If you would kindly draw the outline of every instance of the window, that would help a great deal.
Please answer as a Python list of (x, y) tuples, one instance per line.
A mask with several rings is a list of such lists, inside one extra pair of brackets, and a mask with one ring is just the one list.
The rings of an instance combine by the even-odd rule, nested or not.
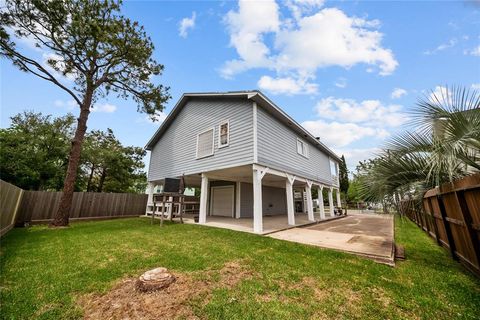
[(229, 121), (225, 121), (219, 125), (219, 138), (218, 147), (220, 148), (225, 147), (229, 145)]
[(214, 153), (214, 128), (211, 128), (197, 135), (197, 147), (196, 158), (198, 159), (213, 155)]
[(303, 141), (299, 139), (297, 139), (297, 153), (307, 158), (308, 158), (308, 145)]
[(338, 177), (338, 164), (334, 161), (330, 159), (330, 165), (331, 175), (334, 177)]

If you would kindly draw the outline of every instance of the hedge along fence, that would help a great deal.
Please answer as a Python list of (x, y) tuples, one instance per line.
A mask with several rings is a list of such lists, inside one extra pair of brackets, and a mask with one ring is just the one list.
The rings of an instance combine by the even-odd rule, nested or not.
[(22, 189), (15, 186), (0, 179), (0, 237), (9, 231), (15, 224), (20, 205), (24, 191)]
[(458, 260), (473, 272), (480, 276), (480, 174), (475, 174), (451, 183), (444, 184), (438, 188), (432, 189), (426, 192), (423, 199), (423, 208), (413, 201), (403, 201), (400, 207), (400, 211), (406, 215), (425, 231), (435, 239), (439, 245), (449, 249), (453, 258)]

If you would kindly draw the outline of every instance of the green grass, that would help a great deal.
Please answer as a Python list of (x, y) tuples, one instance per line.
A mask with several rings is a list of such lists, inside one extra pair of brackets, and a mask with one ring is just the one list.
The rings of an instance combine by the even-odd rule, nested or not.
[(411, 222), (396, 218), (396, 241), (405, 246), (407, 259), (393, 268), (347, 254), (234, 231), (191, 225), (168, 224), (161, 228), (157, 225), (151, 226), (149, 219), (138, 219), (75, 223), (68, 229), (51, 230), (43, 226), (11, 230), (1, 241), (1, 266), (0, 317), (7, 319), (53, 319), (82, 317), (82, 309), (75, 304), (76, 297), (92, 292), (106, 292), (118, 279), (136, 275), (155, 266), (164, 266), (177, 272), (198, 271), (208, 269), (221, 269), (226, 262), (242, 259), (242, 263), (255, 272), (253, 276), (242, 281), (233, 287), (216, 288), (206, 302), (199, 299), (192, 299), (192, 307), (198, 317), (216, 319), (289, 319), (312, 318), (353, 319), (480, 319), (480, 281), (464, 270), (460, 265), (449, 258), (447, 252), (438, 246)]

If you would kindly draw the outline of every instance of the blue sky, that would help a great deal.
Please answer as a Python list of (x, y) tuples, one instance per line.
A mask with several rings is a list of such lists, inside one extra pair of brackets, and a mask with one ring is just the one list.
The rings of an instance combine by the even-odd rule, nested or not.
[[(224, 91), (260, 89), (295, 119), (339, 154), (345, 154), (349, 168), (353, 169), (359, 160), (370, 157), (394, 133), (408, 126), (408, 110), (415, 107), (415, 100), (429, 90), (441, 91), (445, 85), (459, 85), (480, 89), (480, 5), (461, 1), (453, 2), (322, 1), (316, 0), (276, 2), (272, 0), (255, 2), (217, 1), (125, 1), (122, 12), (127, 16), (143, 24), (156, 46), (155, 59), (166, 66), (164, 75), (154, 80), (171, 87), (172, 98), (164, 113), (169, 112), (183, 92)], [(0, 60), (1, 127), (7, 127), (11, 116), (26, 109), (58, 116), (71, 112), (78, 114), (69, 97), (53, 85), (16, 69), (6, 60)], [(89, 129), (111, 129), (124, 144), (144, 146), (160, 124), (148, 122), (145, 116), (136, 112), (134, 101), (116, 99), (112, 97), (98, 102), (89, 120)], [(47, 53), (32, 49), (24, 42), (20, 43), (30, 55), (40, 58)]]

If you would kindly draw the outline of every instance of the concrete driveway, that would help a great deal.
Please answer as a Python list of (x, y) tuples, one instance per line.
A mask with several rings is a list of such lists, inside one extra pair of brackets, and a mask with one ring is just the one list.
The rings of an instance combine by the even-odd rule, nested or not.
[(394, 237), (393, 216), (389, 215), (361, 214), (353, 214), (341, 219), (316, 224), (311, 226), (294, 228), (269, 234), (269, 237), (327, 248), (335, 249), (363, 256), (385, 264), (394, 265)]

